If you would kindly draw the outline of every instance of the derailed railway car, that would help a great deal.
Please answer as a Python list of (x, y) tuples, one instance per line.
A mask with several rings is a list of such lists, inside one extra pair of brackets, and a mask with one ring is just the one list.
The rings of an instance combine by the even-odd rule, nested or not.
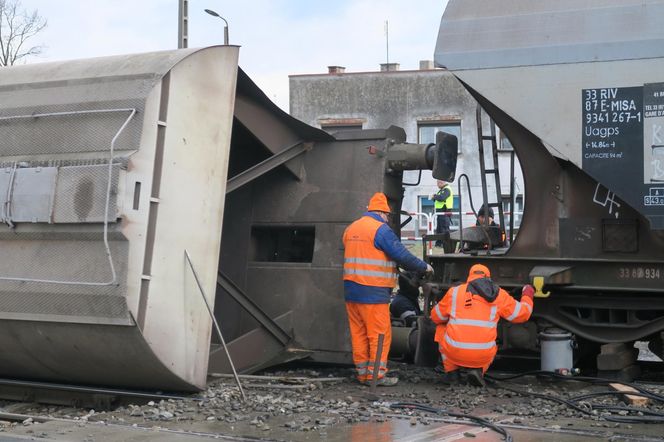
[(0, 375), (5, 377), (69, 383), (195, 391), (205, 385), (211, 322), (191, 269), (185, 266), (185, 249), (190, 255), (208, 295), (214, 294), (222, 217), (237, 72), (237, 47), (186, 50), (10, 67), (0, 72), (0, 183), (2, 226), (0, 230)]
[[(401, 171), (424, 168), (446, 173), (445, 158), (456, 161), (456, 140), (451, 138), (437, 146), (406, 144), (404, 131), (398, 128), (350, 133), (338, 138), (300, 122), (278, 109), (237, 65), (238, 47), (222, 46), (9, 67), (0, 71), (0, 216), (0, 376), (52, 382), (166, 390), (195, 390), (204, 388), (208, 371), (227, 371), (228, 361), (216, 336), (211, 339), (213, 322), (203, 297), (213, 306), (237, 370), (247, 372), (299, 357), (326, 362), (350, 362), (349, 342), (343, 302), (341, 233), (364, 208), (375, 191), (385, 191), (395, 211), (402, 205)], [(398, 216), (390, 221), (398, 231)]]
[(509, 248), (431, 258), (443, 289), (464, 278), (471, 264), (481, 262), (490, 268), (497, 284), (510, 289), (537, 280), (541, 288), (535, 301), (534, 319), (527, 324), (506, 326), (501, 335), (502, 348), (537, 349), (537, 331), (553, 325), (575, 333), (584, 348), (596, 350), (596, 344), (647, 340), (655, 354), (663, 357), (664, 303), (664, 71), (664, 29), (655, 18), (664, 15), (664, 2), (658, 0), (634, 1), (540, 1), (484, 2), (477, 0), (450, 0), (442, 18), (435, 54), (436, 64), (453, 72), (509, 139), (521, 163), (525, 184), (525, 209), (519, 230)]

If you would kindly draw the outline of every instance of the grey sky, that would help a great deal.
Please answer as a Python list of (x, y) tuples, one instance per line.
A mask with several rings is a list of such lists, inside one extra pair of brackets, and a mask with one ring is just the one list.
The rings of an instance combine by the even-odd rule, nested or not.
[[(343, 65), (350, 72), (376, 70), (381, 63), (386, 61), (385, 21), (389, 19), (389, 58), (391, 62), (400, 62), (402, 69), (417, 69), (419, 60), (432, 59), (438, 27), (447, 0), (339, 0), (332, 2), (309, 0), (251, 0), (237, 1), (209, 0), (189, 0), (189, 47), (199, 47), (223, 43), (223, 22), (204, 13), (205, 8), (213, 9), (229, 21), (230, 43), (240, 45), (240, 65), (275, 103), (288, 110), (288, 74), (327, 72), (327, 65)], [(36, 9), (48, 20), (48, 27), (31, 43), (47, 45), (44, 54), (28, 62), (49, 61), (171, 49), (177, 47), (178, 0), (21, 0), (24, 7), (30, 11)]]

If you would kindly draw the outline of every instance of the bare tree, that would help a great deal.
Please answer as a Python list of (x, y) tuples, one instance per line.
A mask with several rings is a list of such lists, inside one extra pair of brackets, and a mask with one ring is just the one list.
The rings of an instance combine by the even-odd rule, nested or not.
[(43, 46), (28, 46), (26, 42), (45, 28), (47, 24), (46, 20), (38, 14), (37, 9), (29, 13), (21, 6), (20, 0), (0, 0), (0, 66), (6, 66), (13, 65), (18, 61), (32, 55), (36, 55), (42, 52)]

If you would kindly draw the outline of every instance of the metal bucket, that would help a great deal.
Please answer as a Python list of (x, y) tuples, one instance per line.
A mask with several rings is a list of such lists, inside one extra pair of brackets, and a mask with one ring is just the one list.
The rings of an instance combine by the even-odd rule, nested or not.
[(556, 372), (571, 371), (573, 366), (573, 354), (574, 342), (572, 333), (556, 328), (549, 328), (539, 334), (541, 346), (541, 370), (544, 371)]

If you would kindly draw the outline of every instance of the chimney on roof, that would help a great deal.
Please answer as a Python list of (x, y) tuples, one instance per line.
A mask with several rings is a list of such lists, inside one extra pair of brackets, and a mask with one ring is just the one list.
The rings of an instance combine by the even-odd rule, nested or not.
[(435, 68), (433, 60), (421, 60), (419, 63), (419, 69), (422, 70), (432, 70)]
[(328, 74), (340, 74), (345, 73), (345, 70), (346, 68), (342, 66), (328, 66)]
[(381, 72), (392, 71), (398, 71), (400, 67), (400, 63), (382, 63), (380, 64)]

